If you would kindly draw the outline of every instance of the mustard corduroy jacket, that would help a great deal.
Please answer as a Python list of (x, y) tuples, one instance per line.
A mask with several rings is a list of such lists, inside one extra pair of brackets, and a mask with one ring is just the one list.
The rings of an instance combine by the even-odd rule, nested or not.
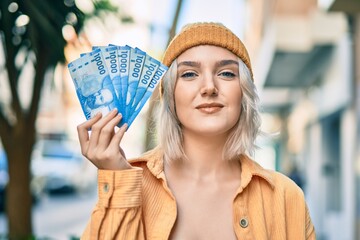
[[(144, 239), (153, 240), (164, 240), (168, 239), (177, 216), (176, 201), (167, 185), (163, 169), (162, 150), (154, 149), (141, 157), (130, 161), (135, 168), (130, 170), (118, 171), (98, 170), (98, 189), (99, 199), (94, 209), (90, 220), (81, 239), (122, 240), (140, 240)], [(238, 239), (264, 240), (268, 239), (277, 240), (289, 240), (316, 239), (314, 227), (310, 218), (302, 190), (290, 179), (280, 173), (264, 169), (254, 161), (243, 155), (240, 160), (242, 169), (241, 182), (233, 202), (233, 228)]]

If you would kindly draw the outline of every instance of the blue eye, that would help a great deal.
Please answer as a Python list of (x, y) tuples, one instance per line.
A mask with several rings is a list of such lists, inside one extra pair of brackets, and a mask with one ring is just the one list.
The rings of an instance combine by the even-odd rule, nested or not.
[(196, 72), (186, 72), (182, 74), (181, 77), (184, 78), (192, 78), (198, 76), (194, 73)]
[(236, 76), (233, 72), (227, 71), (223, 71), (225, 72), (221, 72), (219, 75), (230, 78), (231, 77), (235, 77)]

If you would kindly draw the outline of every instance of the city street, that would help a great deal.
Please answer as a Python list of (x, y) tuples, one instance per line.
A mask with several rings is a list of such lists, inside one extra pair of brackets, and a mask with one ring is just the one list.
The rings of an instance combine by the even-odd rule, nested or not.
[[(46, 196), (33, 208), (33, 217), (34, 231), (37, 237), (50, 239), (53, 240), (69, 240), (72, 236), (79, 237), (83, 231), (86, 225), (97, 199), (96, 189), (88, 193), (78, 194), (59, 194), (50, 196)], [(7, 224), (3, 212), (0, 215), (0, 236), (5, 233)]]

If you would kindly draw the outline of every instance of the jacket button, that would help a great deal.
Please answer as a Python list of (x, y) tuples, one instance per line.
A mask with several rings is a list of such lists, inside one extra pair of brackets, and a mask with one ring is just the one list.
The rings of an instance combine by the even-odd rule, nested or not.
[(109, 186), (106, 182), (103, 187), (103, 190), (106, 194), (109, 190)]
[(249, 225), (247, 218), (242, 218), (240, 221), (240, 225), (243, 229), (244, 228), (248, 227), (248, 223)]

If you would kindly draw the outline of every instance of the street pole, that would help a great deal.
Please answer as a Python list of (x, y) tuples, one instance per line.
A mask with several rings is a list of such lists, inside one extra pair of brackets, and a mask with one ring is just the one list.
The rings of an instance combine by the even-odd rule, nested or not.
[(350, 32), (352, 40), (352, 60), (353, 64), (352, 66), (353, 88), (353, 94), (354, 98), (353, 105), (353, 109), (355, 114), (356, 130), (356, 140), (354, 152), (355, 186), (355, 208), (356, 212), (355, 217), (355, 239), (360, 239), (360, 67), (359, 69), (360, 63), (360, 13), (353, 13), (348, 15)]
[(356, 148), (355, 149), (355, 164), (356, 168), (355, 175), (356, 183), (355, 181), (356, 190), (355, 194), (356, 194), (356, 226), (355, 225), (356, 233), (356, 239), (360, 239), (360, 66), (360, 14), (359, 13), (352, 15), (353, 21), (352, 31), (353, 35), (353, 52), (354, 56), (353, 69), (353, 74), (355, 94), (355, 102), (356, 124), (357, 129), (356, 132), (356, 138), (357, 140), (355, 144)]

